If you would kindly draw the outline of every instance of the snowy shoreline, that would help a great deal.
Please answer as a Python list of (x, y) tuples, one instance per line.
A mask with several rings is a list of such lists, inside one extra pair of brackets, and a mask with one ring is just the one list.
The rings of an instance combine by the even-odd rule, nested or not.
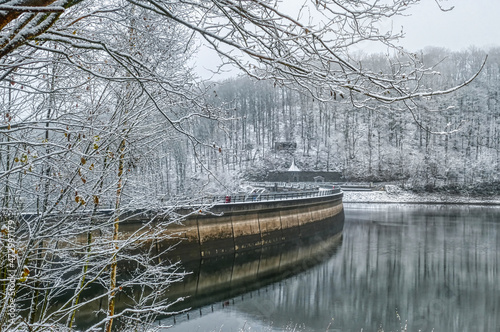
[(394, 203), (417, 204), (457, 204), (480, 205), (500, 205), (500, 196), (486, 197), (473, 197), (456, 195), (436, 194), (428, 193), (418, 194), (397, 188), (397, 190), (377, 191), (349, 191), (343, 192), (343, 203), (373, 203), (377, 204), (382, 203)]

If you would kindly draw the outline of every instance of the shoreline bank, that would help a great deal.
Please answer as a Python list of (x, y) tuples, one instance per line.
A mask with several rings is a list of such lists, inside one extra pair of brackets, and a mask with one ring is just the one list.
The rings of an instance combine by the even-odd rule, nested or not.
[(500, 205), (500, 196), (486, 197), (478, 197), (453, 195), (437, 194), (428, 193), (418, 194), (400, 189), (387, 191), (376, 191), (344, 192), (343, 201), (345, 203), (356, 203), (393, 204), (446, 204), (483, 205), (487, 205), (491, 206)]

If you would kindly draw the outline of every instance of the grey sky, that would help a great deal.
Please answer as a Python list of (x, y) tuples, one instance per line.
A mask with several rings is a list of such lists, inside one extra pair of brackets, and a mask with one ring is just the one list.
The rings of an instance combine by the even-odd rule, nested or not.
[(440, 46), (456, 51), (465, 49), (473, 45), (482, 48), (487, 48), (491, 46), (500, 46), (500, 0), (444, 0), (440, 2), (444, 8), (455, 7), (452, 11), (443, 12), (439, 10), (434, 0), (422, 0), (421, 4), (412, 9), (412, 16), (399, 18), (393, 26), (399, 28), (402, 24), (407, 37), (399, 43), (408, 50), (415, 51), (428, 46)]
[[(382, 27), (388, 29), (392, 26), (395, 31), (399, 31), (402, 25), (406, 35), (398, 44), (411, 51), (417, 51), (429, 46), (443, 47), (456, 52), (474, 46), (481, 48), (487, 48), (500, 45), (500, 0), (440, 0), (441, 6), (446, 9), (454, 7), (452, 11), (441, 11), (434, 0), (423, 0), (420, 4), (411, 9), (409, 16), (399, 17), (392, 21), (383, 22)], [(219, 63), (217, 55), (212, 51), (202, 49), (196, 61), (196, 67), (199, 74), (207, 79), (211, 74), (203, 68), (215, 69), (215, 65)], [(216, 79), (226, 78), (238, 74), (230, 70), (229, 72), (217, 76)], [(299, 2), (303, 4), (304, 0), (283, 0), (287, 5)], [(385, 50), (369, 48), (362, 50), (367, 53), (376, 51), (380, 52)]]

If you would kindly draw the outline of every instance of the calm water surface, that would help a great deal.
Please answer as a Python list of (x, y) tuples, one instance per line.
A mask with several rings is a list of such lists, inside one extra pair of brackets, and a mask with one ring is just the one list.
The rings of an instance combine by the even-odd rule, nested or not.
[[(400, 331), (406, 327), (408, 331), (500, 331), (500, 207), (454, 206), (379, 205), (345, 204), (345, 224), (341, 242), (309, 260), (315, 264), (304, 264), (303, 271), (284, 274), (282, 279), (256, 289), (249, 284), (247, 292), (222, 301), (215, 295), (213, 303), (191, 311), (189, 321), (185, 314), (177, 316), (174, 326), (165, 331)], [(162, 321), (163, 324), (174, 324), (170, 317)]]

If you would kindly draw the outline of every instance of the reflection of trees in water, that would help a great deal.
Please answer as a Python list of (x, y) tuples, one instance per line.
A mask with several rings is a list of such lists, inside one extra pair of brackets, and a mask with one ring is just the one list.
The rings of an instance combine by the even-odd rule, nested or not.
[(499, 273), (500, 261), (498, 252), (500, 240), (500, 208), (460, 208), (384, 206), (382, 210), (346, 210), (346, 220), (343, 245), (337, 254), (327, 262), (288, 282), (286, 286), (270, 293), (265, 299), (259, 299), (259, 307), (243, 303), (237, 308), (261, 320), (274, 322), (274, 326), (286, 325), (290, 322), (303, 323), (314, 330), (324, 330), (334, 318), (331, 327), (351, 331), (374, 331), (381, 326), (385, 330), (397, 330), (408, 321), (408, 331), (491, 331), (500, 325)]

